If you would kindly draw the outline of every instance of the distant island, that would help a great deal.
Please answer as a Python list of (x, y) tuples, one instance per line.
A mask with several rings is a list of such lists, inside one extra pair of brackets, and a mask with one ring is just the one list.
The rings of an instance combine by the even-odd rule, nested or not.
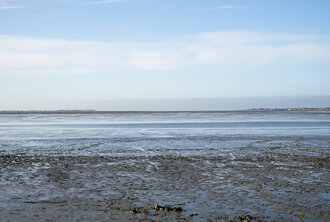
[(298, 111), (315, 112), (330, 112), (330, 107), (324, 107), (326, 108), (319, 107), (321, 108), (255, 108), (245, 110), (247, 111)]
[(305, 108), (254, 108), (242, 110), (223, 110), (213, 111), (215, 110), (209, 111), (189, 111), (185, 110), (181, 111), (100, 111), (91, 109), (83, 110), (28, 110), (6, 110), (0, 111), (0, 114), (96, 114), (119, 113), (177, 113), (181, 112), (194, 113), (203, 112), (203, 113), (207, 112), (211, 113), (220, 112), (270, 112), (274, 111), (299, 112), (330, 112), (330, 107), (310, 108)]

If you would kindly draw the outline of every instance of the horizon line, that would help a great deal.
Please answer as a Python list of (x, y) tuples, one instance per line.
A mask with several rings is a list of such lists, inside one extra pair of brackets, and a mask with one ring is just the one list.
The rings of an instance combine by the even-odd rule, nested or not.
[(119, 113), (180, 113), (184, 112), (189, 113), (198, 113), (202, 112), (204, 113), (209, 112), (207, 113), (226, 112), (247, 112), (276, 111), (294, 111), (317, 112), (330, 112), (330, 107), (303, 107), (273, 108), (269, 108), (264, 107), (260, 108), (241, 109), (233, 110), (151, 110), (105, 110), (83, 109), (67, 109), (45, 110), (0, 110), (0, 114), (78, 114), (82, 113), (86, 114)]

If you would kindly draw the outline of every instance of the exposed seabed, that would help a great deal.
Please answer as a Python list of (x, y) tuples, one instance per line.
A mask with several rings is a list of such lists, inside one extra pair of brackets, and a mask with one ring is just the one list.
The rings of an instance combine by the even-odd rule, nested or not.
[(329, 157), (327, 153), (304, 154), (281, 152), (281, 147), (270, 147), (258, 155), (249, 155), (237, 157), (232, 156), (216, 156), (212, 157), (194, 156), (185, 157), (172, 155), (164, 156), (121, 157), (99, 156), (35, 156), (24, 154), (0, 154), (0, 221), (300, 221), (330, 221), (329, 168)]

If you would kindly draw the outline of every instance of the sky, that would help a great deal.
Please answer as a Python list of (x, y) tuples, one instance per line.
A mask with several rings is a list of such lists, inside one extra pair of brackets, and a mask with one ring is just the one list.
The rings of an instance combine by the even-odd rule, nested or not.
[[(288, 106), (330, 106), (330, 1), (326, 0), (192, 0), (0, 0), (0, 110), (65, 109), (133, 110), (222, 109), (236, 109), (269, 106), (283, 107)], [(242, 101), (251, 101), (243, 105)]]

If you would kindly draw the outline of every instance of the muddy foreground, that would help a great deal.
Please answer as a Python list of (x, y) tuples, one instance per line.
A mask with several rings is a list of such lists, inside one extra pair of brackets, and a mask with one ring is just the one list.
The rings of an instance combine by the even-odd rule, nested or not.
[(276, 146), (257, 156), (243, 156), (239, 158), (221, 157), (184, 157), (172, 156), (138, 157), (66, 156), (28, 156), (24, 154), (6, 155), (0, 155), (0, 221), (231, 221), (330, 221), (329, 186), (329, 156), (325, 153), (318, 153), (311, 155), (281, 153)]

